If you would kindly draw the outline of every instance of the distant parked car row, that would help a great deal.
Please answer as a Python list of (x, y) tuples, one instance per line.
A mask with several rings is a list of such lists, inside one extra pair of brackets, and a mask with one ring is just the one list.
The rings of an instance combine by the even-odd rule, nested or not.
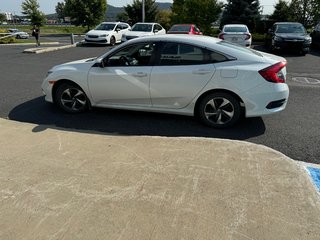
[[(140, 37), (145, 36), (159, 35), (166, 34), (166, 30), (158, 23), (137, 23), (131, 28), (129, 24), (122, 22), (103, 22), (97, 26), (94, 30), (89, 31), (85, 36), (85, 43), (106, 44), (115, 45), (116, 43), (125, 42), (132, 39)], [(192, 24), (178, 24), (172, 26), (167, 33), (170, 34), (184, 34), (201, 35), (203, 34), (196, 25)]]
[[(85, 36), (85, 43), (106, 44), (114, 45), (117, 43), (125, 42), (132, 39), (144, 36), (160, 35), (165, 34), (177, 34), (204, 35), (195, 24), (177, 24), (172, 26), (167, 32), (159, 23), (137, 23), (131, 28), (129, 24), (122, 22), (103, 22), (94, 29), (88, 32)], [(311, 34), (308, 33), (302, 24), (294, 22), (277, 22), (267, 32), (265, 40), (265, 44), (271, 52), (284, 49), (296, 50), (303, 55), (309, 52), (311, 44), (315, 46), (320, 46), (320, 23), (316, 26)], [(246, 47), (251, 47), (252, 43), (252, 35), (246, 25), (242, 24), (225, 24), (217, 38)], [(22, 38), (25, 36), (17, 33), (17, 38)]]

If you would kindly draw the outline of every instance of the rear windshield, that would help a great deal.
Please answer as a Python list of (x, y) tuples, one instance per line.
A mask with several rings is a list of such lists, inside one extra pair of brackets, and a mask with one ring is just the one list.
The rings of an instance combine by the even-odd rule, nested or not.
[(260, 57), (264, 57), (260, 53), (250, 48), (243, 47), (239, 45), (231, 43), (232, 42), (223, 41), (219, 41), (221, 42), (217, 42), (217, 44), (231, 48), (236, 49), (243, 52), (250, 54), (254, 54)]
[(99, 30), (110, 31), (114, 29), (115, 25), (116, 24), (102, 24), (98, 25), (95, 29), (95, 30)]
[(302, 25), (298, 24), (283, 24), (281, 25), (277, 25), (276, 31), (274, 32), (279, 33), (304, 33), (302, 34), (306, 33), (306, 31), (304, 27)]
[(226, 26), (224, 29), (224, 32), (247, 32), (247, 28), (242, 26), (229, 26), (231, 27)]
[(172, 26), (169, 31), (176, 32), (189, 32), (191, 27), (192, 26), (184, 25), (174, 25), (176, 26)]
[(132, 31), (136, 31), (147, 32), (151, 32), (152, 30), (152, 25), (150, 24), (137, 24), (133, 26)]

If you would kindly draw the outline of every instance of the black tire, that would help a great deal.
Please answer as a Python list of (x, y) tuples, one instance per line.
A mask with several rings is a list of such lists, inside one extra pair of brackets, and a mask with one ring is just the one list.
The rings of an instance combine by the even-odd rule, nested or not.
[(116, 44), (116, 41), (114, 36), (111, 36), (110, 41), (110, 45), (113, 46)]
[(233, 126), (234, 124), (238, 122), (241, 116), (241, 109), (239, 101), (234, 97), (230, 94), (223, 92), (217, 92), (208, 95), (200, 102), (198, 111), (200, 119), (203, 123), (211, 127), (217, 128), (221, 129)]
[(62, 83), (58, 88), (55, 94), (55, 99), (57, 106), (63, 110), (64, 111), (70, 113), (80, 113), (86, 111), (88, 108), (89, 103), (88, 105), (89, 100), (84, 92), (79, 86), (67, 83)]
[(19, 34), (18, 36), (17, 34), (16, 39), (20, 39), (21, 38)]

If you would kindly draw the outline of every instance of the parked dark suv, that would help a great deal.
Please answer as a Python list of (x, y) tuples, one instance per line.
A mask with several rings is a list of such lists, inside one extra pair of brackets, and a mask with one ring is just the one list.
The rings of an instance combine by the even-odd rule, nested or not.
[(271, 29), (269, 29), (265, 40), (266, 45), (271, 51), (278, 50), (286, 49), (291, 50), (295, 50), (304, 55), (309, 52), (311, 43), (311, 38), (302, 24), (294, 22), (278, 22), (273, 25)]
[(320, 21), (315, 27), (312, 33), (311, 32), (312, 41), (312, 45), (316, 47), (320, 48)]

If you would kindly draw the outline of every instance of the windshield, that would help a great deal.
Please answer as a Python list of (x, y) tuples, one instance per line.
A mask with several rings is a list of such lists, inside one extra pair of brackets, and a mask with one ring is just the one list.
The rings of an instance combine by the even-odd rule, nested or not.
[(247, 28), (246, 27), (238, 26), (235, 26), (231, 27), (226, 27), (224, 28), (224, 32), (247, 32)]
[(174, 25), (174, 27), (173, 25), (169, 31), (176, 32), (189, 32), (191, 27), (192, 26), (186, 25)]
[(114, 29), (116, 24), (107, 24), (103, 23), (99, 25), (94, 29), (97, 30), (110, 31)]
[(305, 34), (306, 32), (305, 28), (302, 25), (298, 24), (281, 24), (283, 25), (278, 25), (276, 31), (274, 32), (279, 33), (298, 33)]
[(152, 25), (150, 24), (135, 24), (132, 29), (132, 31), (136, 31), (147, 32), (151, 32), (152, 30)]

